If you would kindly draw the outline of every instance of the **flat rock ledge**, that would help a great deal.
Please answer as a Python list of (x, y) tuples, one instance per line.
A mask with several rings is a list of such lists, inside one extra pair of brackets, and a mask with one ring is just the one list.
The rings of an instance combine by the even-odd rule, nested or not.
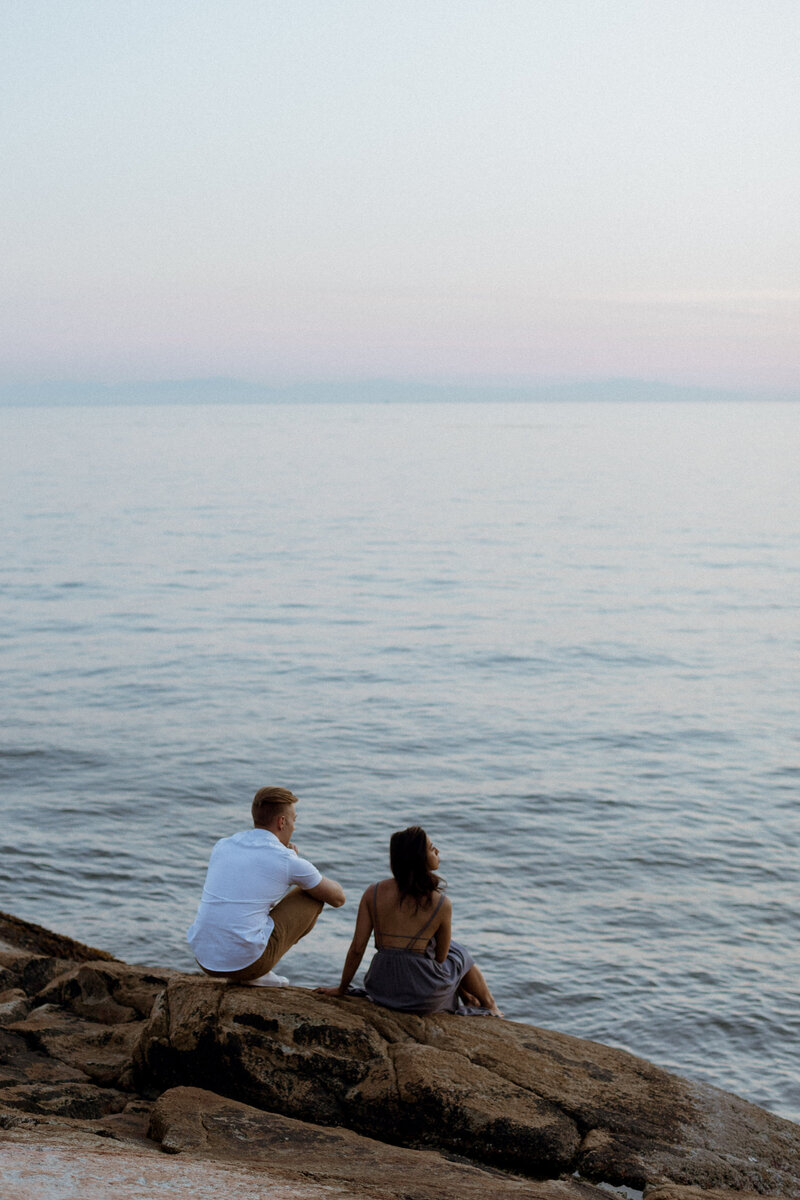
[(399, 1014), (362, 1000), (329, 998), (304, 989), (233, 987), (204, 977), (129, 965), (37, 926), (0, 914), (0, 1162), (4, 1200), (89, 1200), (114, 1193), (115, 1200), (149, 1200), (154, 1195), (205, 1197), (269, 1194), (275, 1200), (343, 1196), (405, 1200), (536, 1197), (540, 1200), (602, 1200), (611, 1184), (642, 1191), (646, 1200), (727, 1200), (762, 1195), (800, 1198), (800, 1127), (711, 1086), (689, 1082), (625, 1052), (551, 1031), (499, 1019)]

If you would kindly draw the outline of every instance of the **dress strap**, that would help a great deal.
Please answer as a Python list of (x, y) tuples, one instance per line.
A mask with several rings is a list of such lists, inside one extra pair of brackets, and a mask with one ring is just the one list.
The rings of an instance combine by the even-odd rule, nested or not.
[(444, 895), (442, 894), (436, 907), (429, 917), (417, 933), (410, 938), (405, 949), (410, 949), (414, 942), (421, 939), (423, 933), (428, 927), (438, 913), (444, 901)]
[(377, 918), (377, 899), (378, 885), (376, 881), (373, 891), (373, 921), (374, 933), (376, 940), (380, 935)]

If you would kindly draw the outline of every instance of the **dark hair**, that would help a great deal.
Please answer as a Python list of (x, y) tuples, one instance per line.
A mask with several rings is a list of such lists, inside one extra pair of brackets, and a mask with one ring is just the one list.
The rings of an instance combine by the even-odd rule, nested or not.
[(390, 836), (390, 864), (392, 873), (398, 886), (401, 902), (407, 897), (414, 899), (417, 909), (422, 902), (427, 902), (440, 885), (440, 879), (427, 868), (428, 837), (426, 833), (420, 826), (413, 826)]
[(279, 787), (262, 787), (255, 795), (251, 808), (252, 816), (254, 823), (257, 827), (268, 827), (289, 806), (298, 802), (296, 796), (287, 789)]

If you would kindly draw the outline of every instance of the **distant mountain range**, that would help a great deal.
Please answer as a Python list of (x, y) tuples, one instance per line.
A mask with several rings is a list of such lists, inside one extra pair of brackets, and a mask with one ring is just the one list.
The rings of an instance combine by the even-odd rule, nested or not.
[(800, 400), (800, 391), (761, 391), (678, 385), (625, 378), (567, 383), (525, 384), (444, 384), (373, 379), (367, 380), (295, 383), (275, 386), (227, 378), (192, 379), (109, 384), (92, 382), (56, 381), (0, 386), (0, 405), (103, 405), (214, 404), (392, 402), (481, 402), (672, 401)]

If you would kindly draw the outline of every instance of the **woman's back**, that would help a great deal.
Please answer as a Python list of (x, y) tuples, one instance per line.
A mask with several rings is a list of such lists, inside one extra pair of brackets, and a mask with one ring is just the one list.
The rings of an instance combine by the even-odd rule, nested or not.
[(402, 897), (396, 881), (391, 877), (378, 883), (368, 890), (367, 901), (371, 908), (376, 945), (378, 949), (405, 949), (420, 954), (424, 953), (431, 939), (440, 927), (445, 913), (445, 896), (437, 888), (429, 896), (418, 902), (409, 896)]

